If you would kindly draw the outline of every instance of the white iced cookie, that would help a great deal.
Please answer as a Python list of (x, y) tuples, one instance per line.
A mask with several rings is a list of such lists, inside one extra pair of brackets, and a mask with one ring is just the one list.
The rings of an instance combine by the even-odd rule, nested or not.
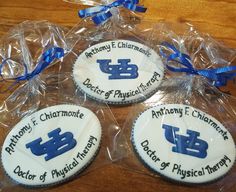
[(144, 164), (149, 167), (153, 171), (170, 179), (180, 182), (195, 184), (205, 183), (213, 181), (225, 175), (232, 167), (234, 165), (236, 153), (235, 146), (232, 136), (224, 126), (216, 119), (200, 110), (190, 106), (178, 104), (167, 104), (153, 107), (148, 109), (142, 113), (140, 115), (133, 124), (132, 135), (132, 143), (136, 152)]
[(75, 82), (80, 89), (93, 99), (111, 104), (126, 104), (141, 101), (150, 96), (156, 91), (163, 77), (164, 68), (160, 57), (154, 50), (138, 42), (126, 40), (113, 40), (99, 43), (88, 48), (79, 55), (74, 65), (73, 74)]
[(20, 121), (10, 132), (6, 138), (2, 147), (2, 151), (1, 155), (3, 167), (8, 176), (18, 183), (29, 186), (46, 186), (59, 183), (66, 180), (77, 173), (83, 170), (92, 161), (99, 149), (101, 137), (101, 126), (99, 120), (93, 112), (83, 107), (74, 105), (58, 105), (49, 107), (36, 112)]

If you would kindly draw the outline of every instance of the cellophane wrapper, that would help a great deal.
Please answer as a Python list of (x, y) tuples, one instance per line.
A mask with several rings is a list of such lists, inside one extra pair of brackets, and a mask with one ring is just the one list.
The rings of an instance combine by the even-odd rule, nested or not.
[[(102, 105), (100, 103), (89, 100), (86, 95), (77, 90), (72, 79), (71, 73), (58, 73), (59, 68), (64, 58), (51, 63), (47, 69), (34, 77), (24, 82), (20, 82), (18, 86), (13, 89), (7, 89), (10, 87), (4, 83), (9, 81), (9, 86), (13, 83), (14, 85), (14, 78), (25, 74), (25, 67), (23, 63), (27, 66), (28, 72), (33, 71), (41, 57), (42, 53), (48, 48), (55, 47), (62, 47), (67, 55), (69, 50), (64, 37), (64, 31), (53, 24), (44, 21), (36, 22), (27, 21), (10, 31), (1, 42), (1, 47), (0, 47), (2, 59), (12, 58), (3, 70), (4, 81), (5, 82), (1, 82), (7, 90), (2, 97), (3, 99), (0, 105), (0, 125), (1, 145), (3, 145), (4, 141), (8, 134), (14, 127), (17, 123), (38, 111), (45, 108), (62, 104), (81, 106), (90, 110), (97, 116), (101, 124), (102, 130), (102, 141), (98, 153), (89, 167), (78, 175), (87, 173), (89, 171), (97, 169), (105, 165), (109, 164), (114, 160), (122, 158), (121, 154), (114, 153), (113, 142), (114, 138), (121, 131), (114, 118), (114, 117), (109, 108), (106, 104)], [(1, 165), (0, 174), (0, 189), (3, 191), (14, 191), (19, 190), (24, 191), (31, 190), (20, 186), (19, 184), (10, 179), (5, 172), (3, 167)], [(77, 179), (76, 175), (73, 179)]]
[[(153, 28), (153, 32), (150, 38), (155, 45), (156, 49), (159, 53), (163, 60), (164, 64), (176, 67), (185, 67), (182, 65), (175, 61), (171, 60), (167, 62), (167, 58), (173, 52), (169, 47), (163, 46), (163, 42), (166, 42), (174, 46), (180, 52), (189, 55), (191, 59), (191, 63), (194, 69), (198, 70), (213, 69), (235, 65), (236, 52), (236, 48), (231, 48), (221, 41), (214, 38), (209, 34), (199, 31), (196, 26), (195, 26), (190, 23), (173, 23), (162, 21), (155, 24)], [(166, 69), (166, 76), (178, 76), (185, 75), (185, 73), (175, 72), (170, 71)], [(233, 88), (233, 81), (228, 81), (228, 87), (222, 87), (221, 90), (227, 91)], [(167, 57), (164, 57), (161, 53), (162, 51)], [(215, 83), (210, 80), (212, 83)]]
[[(126, 136), (126, 139), (117, 137), (116, 143), (118, 146), (122, 146), (122, 150), (126, 149), (125, 155), (127, 156), (118, 163), (128, 169), (142, 174), (146, 174), (155, 177), (161, 186), (170, 185), (177, 190), (194, 190), (197, 186), (199, 190), (220, 191), (234, 191), (235, 187), (236, 171), (235, 165), (223, 176), (209, 183), (193, 185), (194, 184), (179, 183), (178, 181), (174, 181), (169, 178), (163, 177), (158, 174), (153, 172), (150, 168), (146, 166), (137, 154), (133, 144), (132, 143), (132, 127), (137, 119), (144, 111), (153, 107), (168, 104), (181, 104), (198, 109), (212, 116), (220, 122), (229, 132), (232, 136), (235, 143), (236, 139), (236, 131), (235, 127), (236, 119), (236, 98), (230, 95), (221, 92), (203, 77), (191, 75), (184, 75), (177, 77), (171, 77), (163, 80), (158, 91), (153, 96), (142, 103), (136, 104), (132, 106), (122, 129), (121, 136)], [(212, 142), (218, 138), (209, 136)], [(158, 138), (162, 135), (156, 135), (156, 139), (158, 142)], [(176, 121), (181, 121), (181, 119), (176, 118)], [(199, 166), (191, 168), (195, 169), (199, 168)], [(162, 121), (165, 117), (165, 114), (162, 118)], [(146, 124), (150, 121), (148, 118)], [(160, 150), (168, 150), (163, 148)], [(158, 130), (160, 127), (156, 127)]]
[[(155, 46), (151, 40), (151, 36), (153, 31), (153, 22), (149, 20), (144, 20), (140, 19), (137, 15), (130, 14), (130, 12), (126, 10), (122, 10), (120, 14), (115, 15), (110, 19), (104, 23), (99, 25), (94, 24), (91, 18), (86, 18), (81, 21), (68, 32), (66, 36), (68, 46), (71, 50), (64, 60), (61, 66), (61, 71), (72, 72), (74, 68), (74, 65), (79, 57), (85, 53), (87, 49), (93, 46), (99, 45), (100, 43), (104, 43), (109, 42), (108, 44), (113, 41), (129, 41), (140, 44), (140, 47), (144, 46), (150, 49), (154, 50)], [(119, 50), (114, 58), (108, 54), (102, 59), (111, 59), (112, 64), (116, 62), (117, 64), (117, 59), (125, 59), (129, 58), (128, 51), (126, 56), (125, 54), (119, 55)], [(139, 69), (140, 75), (142, 71), (143, 73), (150, 74), (150, 79), (153, 74), (152, 70), (147, 65), (143, 64)], [(144, 55), (140, 59), (142, 63), (147, 63), (148, 59), (154, 62), (159, 59), (160, 60), (160, 56), (154, 58), (154, 56), (149, 58)], [(147, 94), (141, 93), (138, 100), (144, 100), (153, 93)], [(155, 67), (157, 71), (161, 71), (161, 74), (163, 74), (163, 66), (156, 65)], [(97, 62), (96, 60), (101, 58), (93, 54), (92, 60), (93, 64)], [(101, 70), (95, 71), (94, 67), (93, 69), (89, 70), (88, 73), (89, 74), (97, 72), (101, 74)], [(93, 81), (94, 86), (99, 80), (94, 74), (93, 78), (94, 82)], [(110, 81), (110, 89), (112, 89), (112, 83), (119, 80)], [(119, 87), (123, 87), (122, 83), (122, 79), (119, 79), (121, 83)], [(87, 62), (85, 67), (89, 66), (89, 62)], [(82, 76), (86, 76), (88, 74), (83, 73)], [(136, 63), (132, 59), (131, 63), (132, 62)], [(141, 74), (140, 76), (137, 78), (141, 78)], [(118, 88), (114, 88), (115, 91)], [(98, 64), (96, 67), (100, 65)]]

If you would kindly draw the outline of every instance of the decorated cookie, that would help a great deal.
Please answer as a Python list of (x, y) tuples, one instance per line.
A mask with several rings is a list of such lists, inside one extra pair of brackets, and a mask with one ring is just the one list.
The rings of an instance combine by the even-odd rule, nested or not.
[(111, 104), (124, 104), (138, 102), (152, 95), (157, 89), (163, 77), (163, 64), (158, 54), (150, 48), (138, 42), (126, 40), (116, 40), (112, 41), (108, 41), (96, 44), (88, 48), (82, 53), (78, 57), (74, 65), (73, 74), (75, 82), (80, 89), (94, 99)]
[(196, 184), (211, 182), (222, 177), (231, 169), (234, 164), (236, 154), (234, 141), (230, 133), (220, 122), (210, 115), (200, 110), (190, 106), (179, 104), (169, 104), (165, 105), (161, 105), (150, 108), (143, 112), (136, 120), (133, 125), (132, 134), (132, 142), (134, 149), (144, 164), (155, 172), (172, 180), (185, 183)]
[(92, 161), (99, 149), (101, 137), (101, 126), (99, 121), (95, 114), (84, 107), (72, 105), (58, 105), (43, 109), (21, 120), (9, 133), (4, 142), (1, 155), (3, 168), (8, 176), (18, 183), (29, 186), (46, 186), (62, 182), (84, 169)]

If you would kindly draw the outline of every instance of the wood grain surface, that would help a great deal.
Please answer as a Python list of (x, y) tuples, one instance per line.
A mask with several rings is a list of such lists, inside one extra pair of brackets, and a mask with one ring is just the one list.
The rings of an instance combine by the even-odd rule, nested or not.
[[(145, 18), (155, 21), (164, 20), (175, 22), (188, 22), (196, 26), (200, 31), (208, 33), (215, 38), (224, 42), (228, 47), (236, 48), (236, 0), (146, 0), (145, 4), (148, 8), (148, 12), (145, 14)], [(127, 191), (142, 192), (173, 192), (201, 192), (199, 191), (213, 192), (218, 191), (225, 192), (224, 188), (215, 189), (214, 187), (210, 188), (185, 186), (175, 184), (146, 175), (134, 172), (117, 165), (110, 165), (91, 172), (81, 177), (59, 186), (48, 189), (28, 189), (18, 186), (6, 189), (0, 191), (18, 192), (25, 191), (45, 191), (60, 192), (64, 191), (73, 192), (88, 192), (92, 191), (99, 192), (123, 192)], [(60, 0), (0, 0), (0, 37), (5, 34), (13, 26), (27, 20), (47, 20), (68, 27), (72, 27), (80, 20), (77, 15), (77, 10), (87, 6), (67, 3)], [(112, 109), (116, 117), (119, 124), (122, 125), (130, 107), (116, 108)], [(236, 185), (230, 189), (227, 189), (227, 192), (236, 192)], [(230, 88), (234, 96), (236, 92), (233, 85)], [(1, 95), (0, 99), (3, 99), (5, 95)]]

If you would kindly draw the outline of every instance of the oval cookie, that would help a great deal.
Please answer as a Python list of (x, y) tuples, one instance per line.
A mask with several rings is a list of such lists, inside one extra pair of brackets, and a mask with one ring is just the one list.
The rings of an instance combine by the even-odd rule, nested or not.
[(236, 154), (234, 140), (229, 132), (220, 122), (210, 115), (198, 109), (187, 105), (177, 104), (168, 104), (166, 105), (161, 105), (150, 108), (143, 112), (136, 120), (133, 125), (132, 134), (132, 143), (136, 152), (144, 164), (148, 166), (153, 171), (165, 177), (178, 182), (197, 184), (211, 182), (223, 176), (231, 169), (234, 164)]
[(29, 186), (46, 186), (63, 182), (64, 181), (81, 171), (92, 161), (99, 149), (101, 137), (101, 126), (99, 120), (93, 112), (86, 108), (80, 106), (70, 105), (58, 105), (42, 109), (23, 119), (10, 131), (5, 140), (2, 149), (1, 155), (3, 167), (8, 176), (18, 183)]
[(152, 95), (157, 89), (163, 77), (164, 69), (161, 59), (157, 53), (152, 49), (138, 42), (126, 40), (113, 40), (99, 43), (88, 48), (82, 53), (79, 56), (74, 64), (73, 71), (74, 80), (77, 86), (85, 93), (92, 98), (101, 102), (105, 102), (111, 104), (125, 104), (137, 102), (144, 100)]

